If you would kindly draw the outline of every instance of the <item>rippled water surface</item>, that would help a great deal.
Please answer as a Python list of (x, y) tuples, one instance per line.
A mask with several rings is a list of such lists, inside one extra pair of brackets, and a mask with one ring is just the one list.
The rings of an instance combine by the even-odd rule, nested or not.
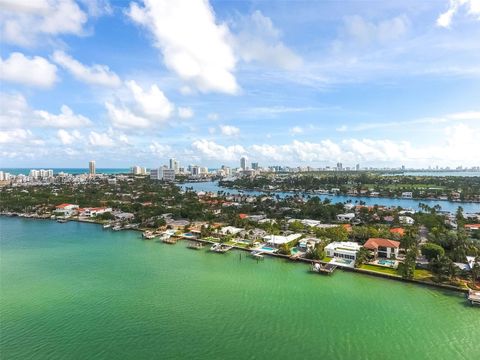
[(269, 258), (259, 262), (233, 251), (224, 255), (186, 249), (183, 243), (172, 245), (140, 240), (139, 233), (103, 231), (98, 225), (5, 218), (0, 218), (1, 247), (0, 270), (0, 354), (2, 359), (169, 359), (184, 358), (207, 359), (307, 359), (480, 359), (480, 309), (467, 306), (464, 295), (338, 271), (331, 277), (309, 274), (307, 265)]

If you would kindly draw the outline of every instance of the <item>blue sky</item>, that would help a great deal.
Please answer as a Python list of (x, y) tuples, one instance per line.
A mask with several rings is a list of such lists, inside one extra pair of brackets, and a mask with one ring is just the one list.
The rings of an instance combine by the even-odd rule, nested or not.
[(334, 165), (339, 160), (349, 167), (359, 163), (363, 166), (479, 166), (480, 148), (480, 0), (395, 1), (221, 1), (181, 0), (172, 1), (40, 0), (18, 1), (0, 0), (1, 62), (0, 167), (85, 167), (89, 160), (95, 159), (99, 167), (158, 166), (175, 156), (183, 165), (196, 164), (213, 167), (223, 164), (237, 166), (242, 155), (263, 165)]

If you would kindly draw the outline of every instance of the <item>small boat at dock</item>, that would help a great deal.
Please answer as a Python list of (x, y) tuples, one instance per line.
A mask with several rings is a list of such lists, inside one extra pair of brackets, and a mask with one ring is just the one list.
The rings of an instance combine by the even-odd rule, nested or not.
[(146, 231), (142, 233), (142, 237), (145, 239), (150, 240), (155, 238), (157, 236), (152, 232), (150, 231)]
[(66, 219), (57, 219), (57, 222), (60, 223), (65, 223), (69, 221)]
[(196, 241), (192, 241), (188, 243), (187, 248), (196, 250), (203, 249), (204, 247), (204, 243)]
[(311, 266), (311, 270), (312, 272), (321, 273), (329, 275), (332, 274), (337, 267), (336, 265), (330, 264), (322, 264), (317, 262), (313, 262)]
[(112, 227), (113, 226), (109, 223), (107, 223), (103, 225), (103, 229), (107, 229)]
[(469, 301), (472, 305), (480, 305), (480, 291), (476, 290), (472, 290), (470, 289), (467, 297)]
[(210, 252), (211, 251), (219, 253), (225, 253), (234, 247), (232, 247), (232, 246), (220, 243), (216, 243), (210, 248)]
[(114, 231), (118, 231), (122, 230), (122, 226), (119, 225), (115, 225), (112, 229)]
[(251, 256), (257, 259), (264, 259), (264, 256), (262, 251), (256, 250), (254, 250), (250, 252)]

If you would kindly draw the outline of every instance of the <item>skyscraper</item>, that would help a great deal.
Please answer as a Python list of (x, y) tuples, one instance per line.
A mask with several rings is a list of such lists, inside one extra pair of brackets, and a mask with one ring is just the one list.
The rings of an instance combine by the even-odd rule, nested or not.
[(258, 162), (252, 162), (251, 164), (251, 168), (254, 170), (258, 170)]
[(90, 176), (94, 176), (96, 173), (96, 168), (95, 161), (93, 160), (89, 162), (89, 174)]
[(177, 175), (179, 172), (179, 168), (180, 164), (179, 163), (175, 158), (171, 158), (169, 161), (169, 169), (174, 170)]
[(240, 160), (240, 166), (242, 170), (246, 170), (246, 165), (247, 161), (246, 157), (242, 157)]

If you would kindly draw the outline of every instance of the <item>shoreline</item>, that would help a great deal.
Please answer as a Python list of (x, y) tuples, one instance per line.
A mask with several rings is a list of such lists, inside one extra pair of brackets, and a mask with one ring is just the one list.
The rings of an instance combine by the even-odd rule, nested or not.
[[(311, 192), (307, 191), (281, 190), (274, 190), (270, 191), (257, 188), (248, 188), (228, 187), (217, 185), (221, 188), (245, 192), (259, 192), (266, 195), (271, 194), (285, 194), (300, 195), (303, 197), (310, 195), (311, 196), (325, 196), (334, 198), (335, 197), (353, 197), (358, 198), (379, 199), (402, 200), (429, 201), (443, 201), (448, 202), (454, 204), (458, 203), (459, 204), (474, 204), (479, 203), (480, 205), (480, 200), (455, 200), (435, 198), (421, 198), (415, 197), (409, 198), (382, 196), (357, 195), (353, 194), (341, 194), (319, 193)], [(181, 184), (185, 186), (185, 183)]]
[[(466, 294), (469, 292), (469, 288), (464, 288), (452, 285), (418, 280), (401, 278), (403, 277), (373, 271), (364, 269), (343, 267), (339, 266), (338, 269), (349, 272), (373, 276), (407, 283), (411, 283), (422, 286), (434, 287), (438, 289), (460, 292)], [(300, 257), (292, 259), (287, 255), (271, 253), (265, 253), (263, 254), (275, 258), (282, 258), (294, 262), (300, 262), (310, 264), (310, 265), (315, 262), (319, 262), (323, 264), (327, 263), (319, 260), (312, 260)], [(70, 219), (67, 221), (100, 225), (105, 224), (99, 221), (84, 219)], [(0, 217), (16, 217), (26, 219), (56, 221), (56, 219), (35, 217), (12, 216), (8, 216), (4, 214), (0, 214)], [(217, 243), (212, 241), (203, 239), (184, 239), (180, 238), (179, 240), (194, 241), (210, 244)], [(253, 250), (234, 245), (231, 245), (233, 249), (250, 253)], [(135, 231), (141, 233), (148, 229), (140, 228), (133, 228), (131, 229), (124, 229), (121, 231)]]

